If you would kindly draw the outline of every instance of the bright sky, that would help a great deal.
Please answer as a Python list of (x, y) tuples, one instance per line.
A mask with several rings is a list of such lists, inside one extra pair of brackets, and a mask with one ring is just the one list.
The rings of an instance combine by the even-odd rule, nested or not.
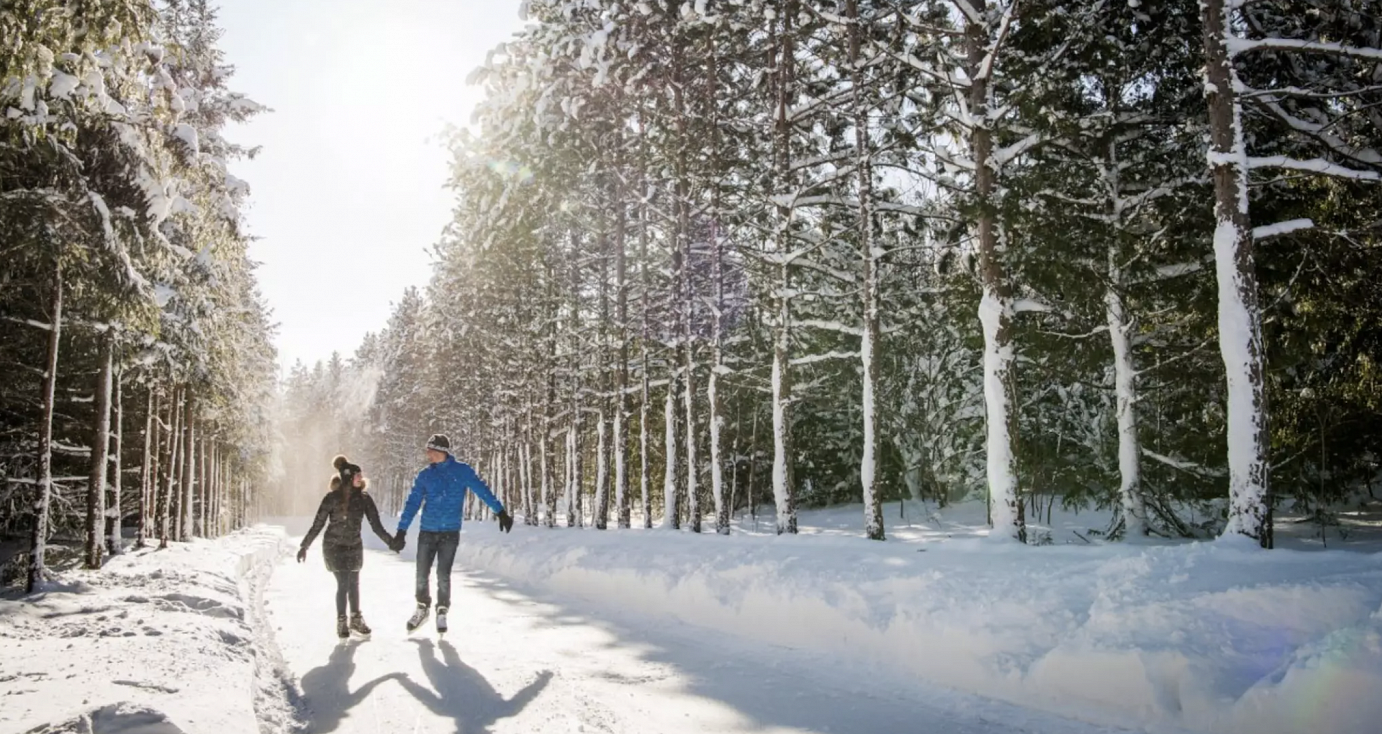
[(258, 280), (279, 325), (277, 341), (282, 367), (353, 352), (366, 332), (380, 330), (407, 285), (424, 286), (430, 273), (430, 249), (450, 216), (451, 194), (442, 189), (449, 163), (439, 135), (447, 123), (466, 124), (480, 95), (464, 81), (490, 49), (519, 29), (518, 0), (221, 0), (220, 25), (226, 30), (220, 46), (236, 69), (231, 86), (274, 110), (226, 132), (237, 143), (264, 146), (258, 158), (232, 167), (252, 188), (248, 220), (251, 233), (261, 239), (251, 247), (251, 257), (261, 263)]

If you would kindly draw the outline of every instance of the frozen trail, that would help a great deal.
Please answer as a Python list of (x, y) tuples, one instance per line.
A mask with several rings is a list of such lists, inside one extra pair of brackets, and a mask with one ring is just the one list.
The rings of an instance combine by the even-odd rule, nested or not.
[(842, 661), (715, 635), (698, 629), (621, 616), (519, 588), (491, 576), (467, 572), (459, 556), (454, 577), (451, 631), (440, 643), (430, 625), (409, 637), (402, 626), (412, 609), (413, 562), (384, 551), (367, 550), (361, 582), (362, 608), (375, 633), (371, 640), (338, 645), (334, 633), (334, 578), (324, 570), (317, 547), (302, 565), (289, 558), (279, 565), (264, 600), (284, 659), (301, 684), (310, 732), (364, 734), (519, 732), (611, 732), (674, 734), (684, 732), (933, 732), (937, 734), (1091, 734), (1110, 730), (982, 699), (877, 676)]

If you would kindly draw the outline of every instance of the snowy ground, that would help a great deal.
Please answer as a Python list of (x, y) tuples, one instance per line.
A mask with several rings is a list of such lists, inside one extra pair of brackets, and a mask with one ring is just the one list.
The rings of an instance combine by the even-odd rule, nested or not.
[(283, 694), (286, 680), (262, 621), (259, 591), (286, 547), (282, 533), (263, 529), (238, 533), (216, 542), (173, 543), (166, 551), (142, 550), (111, 559), (101, 572), (70, 571), (27, 600), (14, 591), (0, 599), (0, 733), (177, 734), (181, 732), (256, 732), (260, 723), (286, 725), (294, 714)]
[[(524, 584), (523, 589), (588, 604), (593, 609), (662, 621), (660, 629), (698, 629), (699, 639), (720, 635), (817, 656), (838, 671), (847, 661), (871, 672), (865, 679), (905, 678), (1099, 723), (1149, 729), (1261, 734), (1303, 732), (1350, 734), (1374, 729), (1382, 709), (1382, 555), (1377, 550), (1375, 519), (1359, 518), (1347, 550), (1261, 552), (1232, 543), (1151, 543), (1139, 546), (1087, 543), (1072, 531), (1106, 524), (1105, 518), (1052, 515), (1052, 546), (1023, 548), (982, 540), (982, 510), (969, 506), (939, 512), (911, 506), (889, 533), (903, 542), (875, 543), (858, 538), (863, 516), (858, 508), (802, 514), (803, 537), (755, 535), (751, 522), (730, 538), (657, 531), (608, 532), (520, 527), (506, 537), (491, 525), (472, 524), (464, 535), (457, 564)], [(1309, 537), (1286, 538), (1282, 545), (1312, 546)]]
[[(293, 540), (272, 527), (113, 559), (102, 573), (70, 572), (37, 598), (0, 597), (0, 733), (190, 734), (232, 732), (724, 732), (1056, 732), (1355, 733), (1375, 731), (1382, 707), (1382, 554), (1375, 553), (1375, 514), (1353, 516), (1346, 550), (1258, 552), (1224, 543), (1128, 545), (1085, 543), (1096, 516), (1052, 516), (1052, 546), (1019, 548), (984, 541), (981, 510), (909, 506), (902, 521), (893, 505), (887, 544), (858, 539), (859, 508), (802, 513), (803, 537), (774, 537), (747, 519), (728, 538), (656, 531), (550, 530), (519, 525), (506, 537), (491, 524), (471, 523), (463, 535), (453, 590), (452, 631), (445, 640), (401, 628), (412, 607), (412, 550), (390, 554), (370, 535), (361, 592), (374, 639), (339, 646), (334, 637), (333, 581), (315, 548), (304, 565), (292, 561)], [(304, 521), (284, 521), (289, 536), (302, 532)], [(1308, 532), (1284, 543), (1311, 548)]]
[[(288, 562), (277, 570), (266, 601), (284, 656), (302, 684), (309, 731), (390, 734), (396, 732), (918, 732), (990, 733), (1039, 732), (1081, 734), (1112, 731), (882, 674), (852, 660), (720, 634), (542, 592), (486, 574), (460, 571), (454, 576), (452, 630), (442, 641), (430, 632), (406, 635), (402, 624), (413, 609), (411, 553), (368, 552), (362, 579), (363, 606), (375, 632), (371, 640), (340, 646), (334, 641), (333, 581), (314, 552), (303, 566)], [(475, 535), (496, 539), (481, 528)]]

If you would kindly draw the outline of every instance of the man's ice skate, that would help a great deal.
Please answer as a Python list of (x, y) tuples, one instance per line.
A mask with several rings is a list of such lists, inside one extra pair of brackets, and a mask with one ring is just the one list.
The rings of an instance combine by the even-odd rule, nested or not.
[(439, 635), (443, 635), (448, 631), (447, 620), (447, 616), (448, 608), (439, 606), (437, 610), (436, 619), (436, 629)]
[(425, 622), (429, 615), (429, 609), (428, 605), (422, 604), (418, 604), (417, 608), (411, 618), (407, 621), (406, 628), (409, 633), (413, 632)]

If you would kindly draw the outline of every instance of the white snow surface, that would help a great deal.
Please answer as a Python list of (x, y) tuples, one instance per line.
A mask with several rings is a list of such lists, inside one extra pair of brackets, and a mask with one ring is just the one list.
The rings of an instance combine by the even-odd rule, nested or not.
[[(371, 535), (361, 580), (362, 609), (374, 632), (370, 641), (337, 645), (334, 636), (334, 582), (315, 548), (302, 566), (287, 560), (276, 572), (266, 603), (286, 660), (300, 681), (307, 731), (370, 734), (426, 732), (601, 732), (677, 734), (684, 732), (945, 732), (949, 734), (1091, 734), (1116, 730), (944, 689), (871, 668), (867, 661), (823, 653), (815, 646), (785, 646), (674, 620), (649, 599), (661, 591), (663, 574), (683, 572), (683, 544), (721, 536), (655, 531), (593, 531), (522, 527), (504, 537), (490, 524), (468, 523), (453, 579), (449, 634), (439, 639), (430, 625), (408, 636), (402, 624), (413, 609), (413, 537), (401, 557), (382, 551)], [(627, 578), (560, 562), (567, 584), (539, 573), (531, 582), (476, 570), (506, 556), (523, 567), (534, 567), (544, 546), (569, 559), (588, 556), (581, 540), (593, 542), (590, 552), (618, 548), (618, 556), (660, 548), (646, 559), (649, 573), (634, 587)], [(570, 591), (578, 576), (592, 583), (589, 589)]]
[[(1107, 523), (1103, 514), (1054, 515), (1047, 547), (984, 543), (983, 503), (946, 507), (888, 504), (888, 543), (863, 540), (859, 505), (800, 513), (801, 536), (775, 536), (772, 515), (752, 524), (743, 517), (730, 537), (667, 531), (517, 528), (506, 536), (492, 523), (466, 523), (453, 578), (451, 632), (442, 640), (429, 627), (407, 636), (402, 625), (412, 608), (414, 531), (402, 556), (390, 553), (369, 533), (360, 595), (373, 638), (339, 645), (334, 634), (334, 578), (322, 568), (319, 542), (302, 565), (294, 562), (282, 528), (262, 526), (224, 538), (118, 555), (101, 572), (67, 571), (38, 595), (0, 597), (0, 734), (295, 732), (905, 732), (1071, 734), (1118, 731), (1279, 734), (1372, 732), (1382, 706), (1382, 552), (1382, 523), (1375, 514), (1351, 513), (1350, 550), (1317, 550), (1305, 526), (1282, 520), (1277, 537), (1293, 550), (1265, 551), (1235, 543), (1068, 544), (1079, 528)], [(296, 535), (306, 529), (307, 518), (277, 523)]]
[[(650, 635), (664, 645), (669, 631), (700, 628), (699, 640), (723, 638), (761, 645), (811, 661), (807, 667), (854, 672), (862, 681), (941, 686), (1097, 724), (1146, 730), (1254, 734), (1370, 731), (1382, 712), (1382, 554), (1344, 551), (1270, 551), (1224, 542), (1126, 546), (1121, 544), (1032, 546), (982, 543), (964, 523), (974, 508), (956, 509), (950, 523), (934, 512), (929, 520), (944, 531), (909, 524), (889, 528), (889, 537), (923, 541), (878, 543), (857, 538), (860, 514), (856, 506), (802, 519), (806, 536), (656, 534), (637, 531), (533, 530), (501, 536), (491, 524), (468, 524), (458, 555), (461, 565), (522, 583), (525, 592), (584, 602), (601, 613), (663, 621)], [(897, 731), (860, 722), (834, 731)], [(853, 537), (838, 535), (828, 527), (846, 516)], [(1031, 722), (1009, 730), (1047, 730)]]
[(236, 533), (222, 540), (170, 544), (169, 549), (132, 551), (109, 560), (101, 571), (73, 571), (60, 574), (30, 598), (8, 593), (0, 602), (0, 733), (63, 734), (167, 734), (225, 732), (283, 731), (293, 715), (283, 696), (274, 646), (256, 606), (259, 591), (283, 552), (285, 539), (280, 531), (260, 529)]

